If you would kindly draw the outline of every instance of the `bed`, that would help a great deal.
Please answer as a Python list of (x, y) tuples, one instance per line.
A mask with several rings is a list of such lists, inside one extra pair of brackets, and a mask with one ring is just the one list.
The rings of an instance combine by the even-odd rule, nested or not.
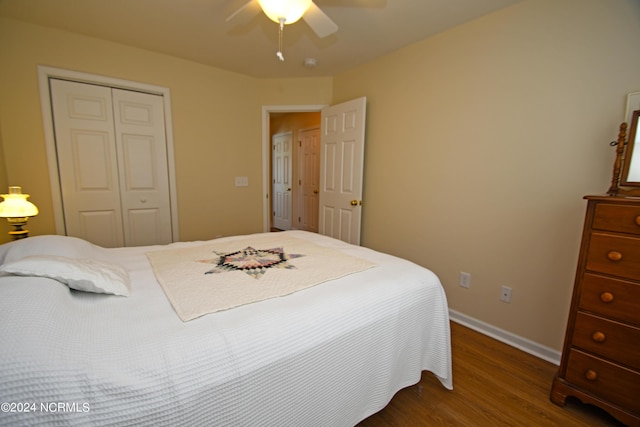
[[(397, 391), (419, 381), (423, 370), (432, 372), (448, 390), (452, 388), (449, 318), (446, 297), (438, 278), (431, 271), (402, 259), (313, 233), (291, 231), (219, 238), (208, 242), (183, 242), (162, 246), (105, 249), (69, 236), (39, 236), (0, 245), (0, 399), (2, 403), (0, 425), (24, 425), (275, 426), (352, 426), (386, 406)], [(184, 286), (190, 274), (173, 274), (186, 279), (172, 284), (170, 270), (158, 260), (185, 264), (186, 257), (198, 254), (191, 264), (199, 277), (214, 278), (224, 286), (233, 276), (247, 280), (247, 286), (264, 286), (273, 275), (303, 274), (317, 253), (321, 263), (317, 280), (276, 295), (263, 294), (255, 301), (219, 304), (224, 287), (202, 298)], [(257, 263), (246, 251), (268, 249), (267, 261), (248, 270), (233, 264), (238, 260)], [(333, 274), (338, 258), (347, 258), (359, 267)], [(229, 256), (233, 247), (244, 256)], [(203, 303), (213, 299), (213, 309)]]

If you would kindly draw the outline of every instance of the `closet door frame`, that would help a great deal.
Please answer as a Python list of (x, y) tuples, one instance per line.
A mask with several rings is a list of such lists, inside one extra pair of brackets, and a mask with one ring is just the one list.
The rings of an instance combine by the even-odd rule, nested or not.
[(38, 75), (43, 123), (48, 164), (54, 218), (57, 235), (66, 235), (66, 230), (58, 169), (57, 154), (55, 142), (52, 107), (49, 86), (49, 79), (55, 78), (128, 90), (132, 90), (162, 96), (164, 104), (165, 126), (167, 150), (172, 236), (174, 242), (179, 241), (178, 217), (176, 185), (170, 91), (169, 88), (102, 76), (45, 66), (38, 66)]

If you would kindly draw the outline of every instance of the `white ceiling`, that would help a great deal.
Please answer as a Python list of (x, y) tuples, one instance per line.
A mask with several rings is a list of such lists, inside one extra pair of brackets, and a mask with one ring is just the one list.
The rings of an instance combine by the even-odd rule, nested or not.
[[(318, 38), (303, 20), (284, 28), (284, 48), (285, 62), (280, 62), (276, 57), (278, 38), (278, 25), (261, 13), (247, 20), (240, 17), (227, 23), (225, 19), (248, 0), (0, 0), (0, 15), (91, 36), (170, 55), (256, 77), (275, 78), (331, 76), (448, 29), (522, 0), (315, 0), (316, 4), (339, 26), (338, 32), (323, 39)], [(318, 66), (312, 69), (303, 66), (304, 58), (317, 58)]]

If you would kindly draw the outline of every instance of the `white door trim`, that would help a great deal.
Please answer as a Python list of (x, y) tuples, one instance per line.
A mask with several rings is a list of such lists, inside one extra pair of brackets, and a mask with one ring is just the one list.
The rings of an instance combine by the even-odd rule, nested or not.
[(49, 78), (57, 78), (130, 90), (134, 90), (163, 96), (164, 104), (169, 182), (170, 206), (172, 222), (172, 235), (174, 241), (179, 241), (179, 231), (175, 171), (172, 120), (170, 92), (169, 88), (75, 71), (43, 66), (38, 66), (38, 76), (41, 106), (49, 171), (54, 218), (57, 234), (64, 235), (65, 231), (64, 217), (58, 170), (49, 86)]
[(320, 112), (327, 104), (320, 105), (266, 105), (262, 107), (262, 167), (263, 199), (263, 231), (268, 233), (270, 221), (270, 202), (269, 198), (270, 190), (270, 179), (269, 175), (270, 167), (270, 158), (271, 142), (269, 125), (270, 113), (297, 112)]

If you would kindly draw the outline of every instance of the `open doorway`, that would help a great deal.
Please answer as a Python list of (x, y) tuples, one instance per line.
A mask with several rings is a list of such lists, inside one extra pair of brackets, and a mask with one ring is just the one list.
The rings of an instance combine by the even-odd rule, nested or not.
[(270, 231), (272, 208), (270, 193), (271, 183), (271, 138), (270, 122), (272, 114), (290, 112), (320, 112), (320, 174), (318, 220), (318, 232), (356, 245), (360, 244), (362, 210), (366, 109), (366, 97), (361, 97), (330, 106), (304, 107), (263, 107), (262, 135), (263, 145), (263, 227), (264, 231)]
[(315, 128), (320, 129), (320, 113), (324, 105), (295, 105), (291, 106), (264, 106), (262, 113), (262, 140), (263, 148), (262, 152), (263, 166), (263, 231), (272, 231), (274, 210), (273, 199), (273, 189), (272, 136), (288, 132), (292, 133), (292, 165), (291, 174), (292, 182), (291, 207), (292, 229), (306, 229), (299, 224), (303, 221), (303, 208), (303, 188), (302, 176), (305, 172), (305, 166), (299, 164), (300, 160), (301, 148), (300, 138), (304, 137), (304, 133)]
[(273, 112), (269, 114), (269, 137), (271, 142), (270, 153), (270, 219), (269, 230), (283, 230), (296, 229), (314, 232), (318, 232), (318, 214), (320, 151), (320, 111), (308, 112)]

